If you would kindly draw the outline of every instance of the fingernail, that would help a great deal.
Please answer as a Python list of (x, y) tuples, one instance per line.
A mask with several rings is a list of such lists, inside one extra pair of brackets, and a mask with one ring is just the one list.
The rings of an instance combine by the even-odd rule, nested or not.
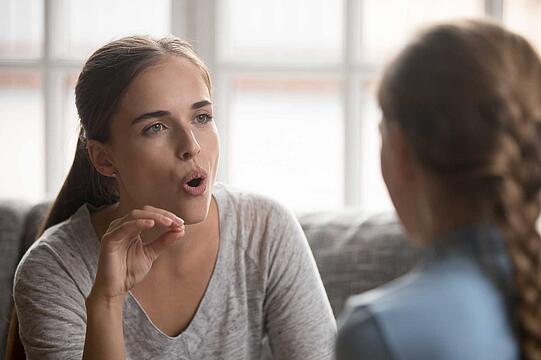
[(175, 224), (177, 224), (179, 226), (183, 226), (184, 222), (181, 218), (175, 216)]

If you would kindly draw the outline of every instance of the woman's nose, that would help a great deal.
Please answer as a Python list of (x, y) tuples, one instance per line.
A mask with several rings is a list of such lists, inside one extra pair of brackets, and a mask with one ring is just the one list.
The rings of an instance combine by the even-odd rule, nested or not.
[(180, 137), (179, 152), (179, 158), (182, 160), (190, 160), (200, 153), (201, 148), (196, 138), (195, 134), (190, 130), (182, 131), (182, 136)]

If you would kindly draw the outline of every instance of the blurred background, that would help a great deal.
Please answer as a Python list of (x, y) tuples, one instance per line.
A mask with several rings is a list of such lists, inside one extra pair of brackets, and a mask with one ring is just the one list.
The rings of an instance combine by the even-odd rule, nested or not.
[(221, 135), (222, 147), (219, 180), (274, 197), (298, 212), (356, 207), (370, 213), (388, 210), (392, 207), (380, 175), (378, 123), (380, 116), (375, 97), (377, 76), (385, 62), (418, 28), (432, 22), (460, 17), (493, 18), (527, 37), (540, 51), (541, 47), (541, 0), (152, 0), (0, 0), (0, 198), (22, 199), (31, 202), (54, 198), (72, 162), (78, 131), (78, 122), (74, 101), (74, 87), (79, 72), (86, 58), (101, 45), (125, 35), (148, 34), (159, 37), (172, 33), (190, 41), (211, 70), (215, 86), (215, 119)]

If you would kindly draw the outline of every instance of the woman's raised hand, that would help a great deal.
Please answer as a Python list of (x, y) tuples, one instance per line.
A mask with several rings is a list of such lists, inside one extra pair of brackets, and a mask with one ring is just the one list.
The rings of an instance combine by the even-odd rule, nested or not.
[[(110, 301), (117, 301), (122, 302), (127, 292), (144, 279), (150, 270), (153, 263), (167, 246), (172, 244), (184, 235), (184, 221), (168, 211), (149, 206), (133, 210), (125, 216), (112, 221), (101, 240), (101, 247), (98, 268), (94, 285), (92, 289), (92, 295)], [(160, 235), (145, 244), (141, 237), (141, 232), (155, 228)]]

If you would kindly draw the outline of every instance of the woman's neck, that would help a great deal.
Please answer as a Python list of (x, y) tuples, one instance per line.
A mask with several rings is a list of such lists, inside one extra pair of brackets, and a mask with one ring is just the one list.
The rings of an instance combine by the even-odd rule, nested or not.
[[(185, 226), (185, 235), (167, 251), (167, 255), (179, 256), (205, 246), (209, 238), (216, 237), (219, 233), (219, 216), (216, 201), (212, 196), (210, 203), (209, 211), (205, 220), (199, 223)], [(133, 209), (120, 203), (115, 204), (105, 207), (91, 214), (91, 221), (97, 236), (100, 241), (108, 229), (111, 222), (126, 215)], [(165, 231), (157, 229), (156, 231), (147, 231), (140, 235), (144, 243), (151, 241), (162, 234)]]

